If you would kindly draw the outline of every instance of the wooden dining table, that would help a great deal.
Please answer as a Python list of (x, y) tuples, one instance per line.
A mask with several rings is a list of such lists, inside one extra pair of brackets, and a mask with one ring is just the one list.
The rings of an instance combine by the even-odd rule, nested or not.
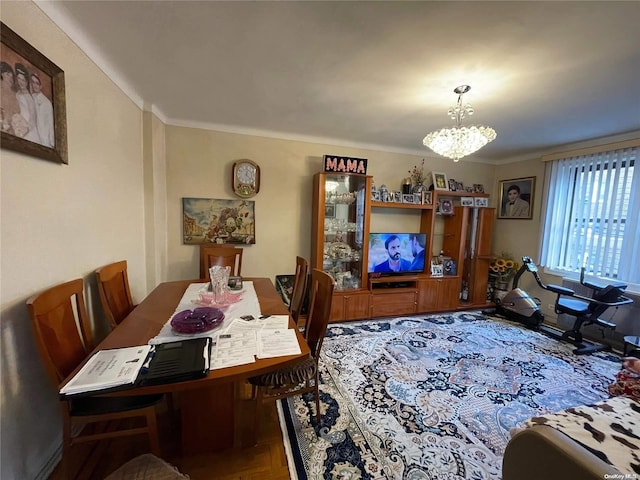
[[(244, 384), (247, 378), (290, 365), (309, 355), (309, 348), (290, 316), (290, 328), (295, 328), (301, 353), (297, 355), (258, 359), (253, 363), (209, 371), (207, 376), (199, 379), (175, 383), (134, 388), (117, 394), (173, 393), (178, 399), (181, 418), (182, 452), (184, 456), (246, 444), (240, 436), (240, 419), (236, 408), (238, 401), (236, 393), (240, 385)], [(99, 350), (147, 344), (149, 340), (156, 336), (174, 313), (188, 286), (193, 283), (203, 283), (203, 279), (161, 283), (94, 349)], [(261, 314), (278, 315), (289, 314), (288, 310), (269, 278), (247, 278), (243, 280), (252, 282), (260, 305)], [(64, 383), (72, 377), (72, 373)]]

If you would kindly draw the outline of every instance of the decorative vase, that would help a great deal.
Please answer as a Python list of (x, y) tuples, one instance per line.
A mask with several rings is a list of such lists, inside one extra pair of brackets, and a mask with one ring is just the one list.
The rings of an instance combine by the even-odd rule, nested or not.
[(428, 189), (423, 183), (419, 183), (412, 187), (412, 193), (416, 193), (427, 192), (428, 190)]

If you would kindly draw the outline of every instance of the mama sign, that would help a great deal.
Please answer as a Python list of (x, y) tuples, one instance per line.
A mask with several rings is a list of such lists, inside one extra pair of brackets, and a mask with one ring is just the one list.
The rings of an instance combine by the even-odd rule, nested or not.
[(324, 155), (324, 172), (336, 172), (345, 173), (366, 174), (367, 166), (367, 159), (350, 157), (343, 157), (331, 155)]

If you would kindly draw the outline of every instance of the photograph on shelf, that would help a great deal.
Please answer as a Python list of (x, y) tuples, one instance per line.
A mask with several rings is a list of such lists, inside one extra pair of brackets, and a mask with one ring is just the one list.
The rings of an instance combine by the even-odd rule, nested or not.
[(453, 276), (457, 275), (457, 265), (455, 260), (449, 257), (443, 257), (442, 262), (443, 271), (443, 275), (448, 276)]
[(475, 198), (474, 201), (474, 206), (479, 207), (488, 207), (488, 198)]
[(376, 190), (372, 192), (372, 201), (378, 202), (381, 201), (380, 196), (380, 192)]
[(402, 194), (402, 203), (414, 204), (414, 194)]
[(498, 219), (532, 219), (533, 201), (533, 193), (535, 189), (535, 177), (522, 178), (503, 180), (499, 180), (499, 190), (500, 196), (498, 214)]
[(402, 192), (400, 191), (394, 191), (393, 194), (393, 199), (392, 201), (396, 203), (402, 203)]
[(422, 202), (424, 204), (432, 205), (432, 192), (428, 191), (426, 192), (422, 192), (423, 197)]
[(457, 183), (455, 179), (449, 179), (448, 181), (449, 191), (456, 191), (457, 189)]
[(484, 188), (483, 184), (473, 184), (473, 191), (476, 193), (484, 193)]
[(441, 215), (453, 215), (454, 211), (453, 207), (453, 203), (451, 199), (440, 199), (439, 202), (439, 211)]
[(456, 182), (456, 191), (464, 191), (464, 186), (462, 182)]
[(331, 218), (335, 217), (335, 205), (333, 204), (326, 204), (325, 207), (325, 217), (327, 218)]
[(423, 204), (424, 202), (423, 200), (424, 196), (424, 192), (420, 192), (418, 193), (414, 193), (412, 194), (414, 198), (413, 201), (414, 204)]
[(435, 172), (431, 173), (433, 184), (434, 190), (445, 191), (449, 190), (447, 177), (445, 173)]
[(443, 276), (443, 266), (442, 264), (434, 263), (432, 260), (431, 269), (431, 275), (435, 277), (439, 277)]
[(460, 201), (461, 205), (461, 206), (472, 207), (474, 206), (474, 197), (461, 197)]

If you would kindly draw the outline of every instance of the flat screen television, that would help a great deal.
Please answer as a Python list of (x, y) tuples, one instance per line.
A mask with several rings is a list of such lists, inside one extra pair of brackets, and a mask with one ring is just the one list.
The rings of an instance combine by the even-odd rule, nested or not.
[(385, 232), (383, 233), (370, 233), (368, 247), (368, 273), (383, 276), (423, 273), (425, 265), (425, 257), (426, 233), (401, 233)]

